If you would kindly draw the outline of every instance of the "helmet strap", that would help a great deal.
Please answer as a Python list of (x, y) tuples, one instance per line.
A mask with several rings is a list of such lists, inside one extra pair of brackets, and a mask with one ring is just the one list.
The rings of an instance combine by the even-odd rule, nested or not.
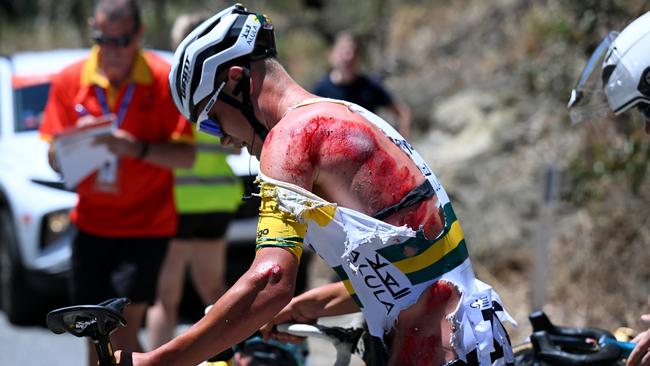
[(250, 96), (250, 72), (248, 66), (243, 66), (243, 75), (233, 91), (235, 95), (242, 93), (242, 102), (224, 93), (220, 93), (217, 98), (221, 100), (225, 103), (241, 111), (248, 121), (257, 135), (264, 141), (268, 133), (268, 129), (256, 118)]

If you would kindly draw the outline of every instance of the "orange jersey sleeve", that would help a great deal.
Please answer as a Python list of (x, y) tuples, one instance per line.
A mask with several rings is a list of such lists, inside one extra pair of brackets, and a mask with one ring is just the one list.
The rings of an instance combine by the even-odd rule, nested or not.
[[(53, 77), (52, 80), (47, 102), (45, 107), (43, 119), (39, 128), (40, 137), (47, 141), (51, 141), (57, 133), (75, 124), (79, 114), (74, 109), (74, 102), (78, 93), (80, 88), (78, 80), (74, 80), (70, 72), (66, 69), (61, 73)], [(79, 64), (71, 66), (71, 69), (79, 66)]]

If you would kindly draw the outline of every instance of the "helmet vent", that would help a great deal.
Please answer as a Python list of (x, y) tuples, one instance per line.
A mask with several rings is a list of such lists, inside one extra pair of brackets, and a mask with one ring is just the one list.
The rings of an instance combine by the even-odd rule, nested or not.
[(181, 94), (182, 98), (186, 99), (188, 98), (187, 93), (187, 84), (189, 80), (190, 76), (190, 62), (189, 57), (186, 56), (183, 64), (181, 76), (180, 86)]
[(602, 73), (602, 80), (603, 86), (607, 85), (608, 82), (611, 75), (616, 67), (616, 65), (607, 65), (603, 68)]

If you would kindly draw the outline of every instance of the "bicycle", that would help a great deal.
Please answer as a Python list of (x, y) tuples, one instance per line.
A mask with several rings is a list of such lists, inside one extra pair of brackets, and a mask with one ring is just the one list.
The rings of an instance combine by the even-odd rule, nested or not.
[[(528, 316), (534, 330), (528, 342), (514, 347), (515, 365), (521, 366), (624, 366), (624, 360), (635, 346), (632, 342), (619, 341), (608, 331), (599, 328), (585, 327), (568, 327), (554, 325), (543, 312), (533, 312)], [(110, 335), (120, 326), (126, 326), (126, 322), (122, 315), (122, 310), (130, 301), (124, 297), (108, 300), (97, 305), (83, 305), (67, 307), (54, 310), (47, 315), (46, 322), (49, 329), (58, 335), (67, 332), (79, 337), (88, 337), (93, 340), (99, 361), (99, 366), (116, 366)], [(317, 324), (281, 324), (277, 326), (279, 331), (303, 337), (313, 337), (327, 340), (335, 346), (337, 354), (335, 366), (344, 366), (349, 364), (352, 354), (357, 354), (372, 365), (372, 343), (366, 330), (361, 327), (340, 327)], [(205, 366), (217, 364), (207, 360), (199, 366)]]
[[(611, 332), (603, 329), (592, 327), (570, 327), (554, 325), (543, 311), (535, 311), (528, 316), (534, 331), (527, 342), (513, 347), (516, 366), (623, 366), (626, 359), (634, 347), (635, 343), (617, 340)], [(312, 337), (326, 340), (332, 343), (336, 350), (336, 361), (334, 366), (346, 366), (350, 364), (351, 354), (355, 354), (365, 361), (368, 357), (367, 352), (369, 343), (366, 331), (362, 328), (347, 328), (327, 326), (316, 324), (281, 324), (276, 327), (278, 331), (302, 337)]]
[(592, 327), (570, 327), (554, 325), (543, 311), (535, 311), (528, 316), (534, 331), (527, 342), (514, 348), (516, 365), (526, 366), (531, 365), (543, 366), (547, 365), (570, 366), (584, 365), (589, 366), (596, 366), (625, 365), (624, 361), (634, 348), (635, 343), (617, 340), (611, 332), (600, 328)]

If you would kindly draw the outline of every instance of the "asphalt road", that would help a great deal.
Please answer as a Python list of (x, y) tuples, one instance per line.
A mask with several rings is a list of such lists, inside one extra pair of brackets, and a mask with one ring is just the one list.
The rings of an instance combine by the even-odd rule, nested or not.
[(0, 312), (0, 365), (27, 366), (66, 366), (83, 365), (86, 358), (85, 340), (69, 335), (56, 335), (47, 329), (38, 327), (15, 327), (8, 322), (4, 313)]

